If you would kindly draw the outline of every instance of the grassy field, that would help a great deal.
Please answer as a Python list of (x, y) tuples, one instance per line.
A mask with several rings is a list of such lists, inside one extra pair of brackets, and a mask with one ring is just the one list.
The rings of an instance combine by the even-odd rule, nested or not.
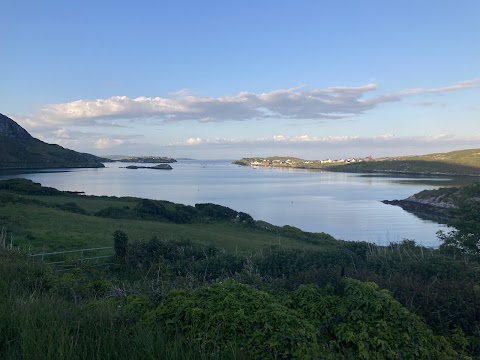
[[(301, 248), (317, 248), (319, 244), (299, 240), (294, 236), (282, 234), (277, 231), (267, 231), (246, 226), (230, 220), (198, 221), (187, 223), (177, 223), (163, 219), (115, 218), (96, 216), (99, 211), (110, 208), (119, 209), (134, 209), (139, 203), (141, 199), (131, 198), (101, 197), (74, 195), (36, 195), (20, 194), (16, 191), (8, 190), (0, 190), (0, 226), (6, 228), (9, 240), (12, 236), (15, 245), (30, 248), (30, 252), (41, 252), (111, 246), (113, 242), (112, 234), (116, 230), (123, 230), (132, 241), (149, 239), (156, 236), (162, 239), (191, 240), (196, 242), (212, 244), (228, 252), (251, 251), (274, 245)], [(162, 202), (166, 208), (173, 208), (180, 205)], [(13, 200), (5, 196), (14, 196)], [(5, 199), (1, 199), (2, 193)]]

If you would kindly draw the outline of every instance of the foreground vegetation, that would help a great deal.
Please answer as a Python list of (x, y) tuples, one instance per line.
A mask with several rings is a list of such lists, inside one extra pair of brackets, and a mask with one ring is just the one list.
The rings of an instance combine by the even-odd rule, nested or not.
[[(467, 359), (480, 357), (480, 275), (477, 255), (465, 252), (452, 255), (451, 246), (437, 250), (424, 248), (409, 240), (383, 247), (365, 243), (338, 241), (325, 234), (306, 233), (292, 227), (276, 227), (227, 208), (211, 204), (188, 207), (171, 203), (132, 198), (102, 198), (71, 195), (24, 180), (0, 181), (0, 226), (5, 229), (0, 254), (0, 359), (84, 359), (157, 359), (250, 359), (254, 358), (301, 359)], [(52, 250), (90, 246), (114, 245), (115, 256), (108, 266), (78, 265), (66, 273), (59, 267), (53, 268), (28, 256), (14, 247), (9, 249), (11, 234), (21, 246), (47, 247)]]

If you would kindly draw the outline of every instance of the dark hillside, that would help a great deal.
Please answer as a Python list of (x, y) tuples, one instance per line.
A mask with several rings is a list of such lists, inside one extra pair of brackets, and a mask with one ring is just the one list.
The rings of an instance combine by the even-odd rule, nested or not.
[(31, 169), (48, 168), (95, 167), (105, 167), (102, 163), (107, 160), (90, 154), (76, 152), (72, 150), (66, 149), (58, 145), (48, 144), (42, 141), (32, 137), (29, 133), (14, 121), (1, 113), (0, 116), (0, 169), (12, 169), (27, 168)]

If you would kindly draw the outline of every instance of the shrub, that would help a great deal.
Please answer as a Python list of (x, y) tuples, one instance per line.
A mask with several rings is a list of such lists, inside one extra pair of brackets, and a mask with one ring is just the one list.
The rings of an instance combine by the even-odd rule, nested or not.
[(126, 256), (127, 252), (128, 241), (128, 237), (125, 232), (124, 232), (120, 230), (116, 230), (113, 235), (114, 239), (114, 248), (116, 256), (119, 259), (124, 260)]
[(153, 311), (147, 314), (145, 321), (146, 327), (157, 327), (166, 326), (167, 334), (172, 338), (179, 334), (187, 339), (202, 352), (213, 354), (219, 352), (222, 348), (238, 346), (252, 359), (261, 359), (268, 358), (279, 359), (298, 358), (303, 359), (312, 358), (312, 354), (318, 353), (318, 346), (315, 335), (315, 329), (305, 320), (299, 318), (297, 312), (283, 305), (273, 296), (249, 286), (232, 281), (229, 281), (191, 292), (175, 290), (170, 292), (162, 303)]

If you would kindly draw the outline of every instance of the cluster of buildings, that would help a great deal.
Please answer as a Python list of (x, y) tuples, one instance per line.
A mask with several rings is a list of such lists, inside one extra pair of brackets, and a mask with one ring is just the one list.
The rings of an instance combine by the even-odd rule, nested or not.
[(256, 159), (250, 162), (250, 166), (309, 166), (323, 164), (329, 164), (350, 163), (361, 162), (363, 159), (350, 158), (345, 159), (337, 159), (333, 160), (329, 159), (321, 160), (317, 160), (285, 159)]

